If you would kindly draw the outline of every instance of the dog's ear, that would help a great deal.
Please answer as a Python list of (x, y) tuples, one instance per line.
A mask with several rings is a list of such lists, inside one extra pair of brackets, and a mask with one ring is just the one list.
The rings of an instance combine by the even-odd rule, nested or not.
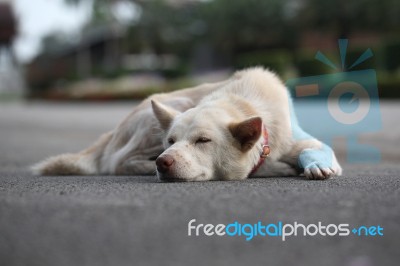
[(169, 128), (172, 121), (180, 112), (170, 107), (156, 101), (152, 100), (151, 99), (152, 108), (154, 113), (162, 128), (162, 129), (166, 130)]
[(251, 149), (260, 137), (262, 132), (262, 119), (259, 117), (254, 117), (238, 123), (233, 123), (229, 125), (229, 129), (234, 138), (240, 143), (240, 147), (241, 151), (245, 152)]

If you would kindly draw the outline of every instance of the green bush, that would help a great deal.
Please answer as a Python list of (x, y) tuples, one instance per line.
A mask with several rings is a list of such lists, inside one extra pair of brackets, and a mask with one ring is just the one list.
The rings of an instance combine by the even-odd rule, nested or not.
[(167, 79), (174, 79), (178, 78), (183, 77), (189, 73), (187, 65), (183, 64), (179, 64), (177, 67), (170, 69), (161, 70), (162, 75)]
[(368, 48), (369, 47), (353, 47), (350, 49), (348, 49), (346, 56), (346, 62), (347, 70), (350, 71), (358, 70), (371, 69), (378, 69), (382, 64), (381, 59), (382, 61), (382, 57), (379, 49), (377, 48), (371, 48), (373, 55), (373, 57), (369, 58), (363, 62), (357, 65), (350, 69), (349, 69), (356, 61)]
[(263, 66), (271, 70), (276, 72), (281, 75), (284, 75), (290, 65), (292, 61), (292, 57), (291, 57), (290, 53), (284, 50), (269, 50), (265, 51), (260, 51), (244, 53), (238, 55), (235, 59), (235, 68), (239, 69), (248, 67), (257, 66)]
[(400, 98), (400, 76), (399, 74), (383, 72), (381, 71), (377, 73), (378, 84), (379, 96), (382, 98)]
[(385, 69), (389, 71), (395, 71), (399, 69), (400, 67), (400, 40), (398, 39), (399, 40), (390, 41), (384, 44), (383, 47), (383, 56), (385, 64)]
[[(327, 74), (332, 73), (334, 70), (330, 67), (319, 61), (315, 59), (315, 53), (311, 53), (305, 52), (298, 55), (296, 60), (295, 65), (299, 73), (298, 73), (300, 77), (304, 77), (311, 76)], [(337, 56), (324, 53), (334, 64), (337, 64)]]

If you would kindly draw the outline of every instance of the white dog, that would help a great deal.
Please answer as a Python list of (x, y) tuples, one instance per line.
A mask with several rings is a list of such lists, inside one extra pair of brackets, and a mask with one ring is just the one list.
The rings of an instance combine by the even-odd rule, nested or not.
[(251, 176), (261, 177), (272, 176), (294, 176), (303, 173), (308, 179), (325, 179), (335, 175), (341, 175), (342, 171), (332, 150), (321, 142), (305, 133), (299, 126), (293, 113), (291, 100), (287, 89), (276, 75), (261, 68), (252, 68), (238, 72), (229, 79), (219, 83), (207, 84), (166, 94), (156, 94), (145, 100), (113, 131), (105, 134), (92, 146), (78, 154), (65, 154), (49, 158), (33, 167), (35, 173), (45, 175), (70, 174), (122, 174), (126, 175), (151, 174), (157, 169), (157, 175), (161, 180), (174, 181), (241, 180)]

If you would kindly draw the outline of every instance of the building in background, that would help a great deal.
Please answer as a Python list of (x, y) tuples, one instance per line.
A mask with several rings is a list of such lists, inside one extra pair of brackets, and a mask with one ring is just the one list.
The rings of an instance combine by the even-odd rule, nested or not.
[(13, 48), (13, 41), (17, 34), (17, 20), (11, 4), (11, 1), (7, 0), (0, 0), (0, 94), (15, 95), (21, 95), (23, 92), (24, 84), (22, 76), (22, 72), (14, 53)]
[[(367, 48), (371, 48), (375, 56), (357, 67), (361, 69), (371, 68), (377, 70), (379, 86), (382, 97), (400, 97), (398, 88), (400, 84), (400, 41), (399, 34), (400, 20), (398, 15), (400, 11), (400, 2), (385, 0), (379, 2), (372, 0), (351, 4), (345, 1), (339, 6), (335, 0), (273, 0), (269, 1), (257, 0), (163, 0), (117, 0), (109, 1), (93, 0), (93, 9), (91, 21), (83, 29), (79, 36), (47, 36), (42, 43), (42, 51), (26, 67), (26, 80), (29, 86), (30, 95), (42, 97), (52, 92), (68, 91), (69, 86), (87, 80), (94, 80), (97, 85), (106, 84), (110, 91), (119, 89), (113, 84), (107, 84), (108, 80), (141, 74), (152, 75), (157, 79), (171, 80), (177, 78), (194, 76), (209, 72), (228, 71), (258, 65), (273, 69), (285, 79), (297, 76), (312, 76), (332, 73), (332, 69), (315, 60), (314, 56), (318, 50), (322, 50), (334, 61), (340, 59), (336, 41), (341, 38), (349, 38), (349, 48), (346, 60), (351, 61), (359, 57)], [(79, 2), (84, 0), (64, 0), (68, 2)], [(152, 91), (154, 85), (148, 85), (147, 90)], [(86, 85), (78, 87), (83, 91)]]

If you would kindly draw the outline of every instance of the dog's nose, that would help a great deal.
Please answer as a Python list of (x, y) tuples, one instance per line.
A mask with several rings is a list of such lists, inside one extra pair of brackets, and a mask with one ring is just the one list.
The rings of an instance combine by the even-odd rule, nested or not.
[(161, 155), (163, 156), (159, 156), (156, 160), (157, 170), (162, 173), (166, 173), (174, 163), (175, 162), (172, 156), (170, 155)]

